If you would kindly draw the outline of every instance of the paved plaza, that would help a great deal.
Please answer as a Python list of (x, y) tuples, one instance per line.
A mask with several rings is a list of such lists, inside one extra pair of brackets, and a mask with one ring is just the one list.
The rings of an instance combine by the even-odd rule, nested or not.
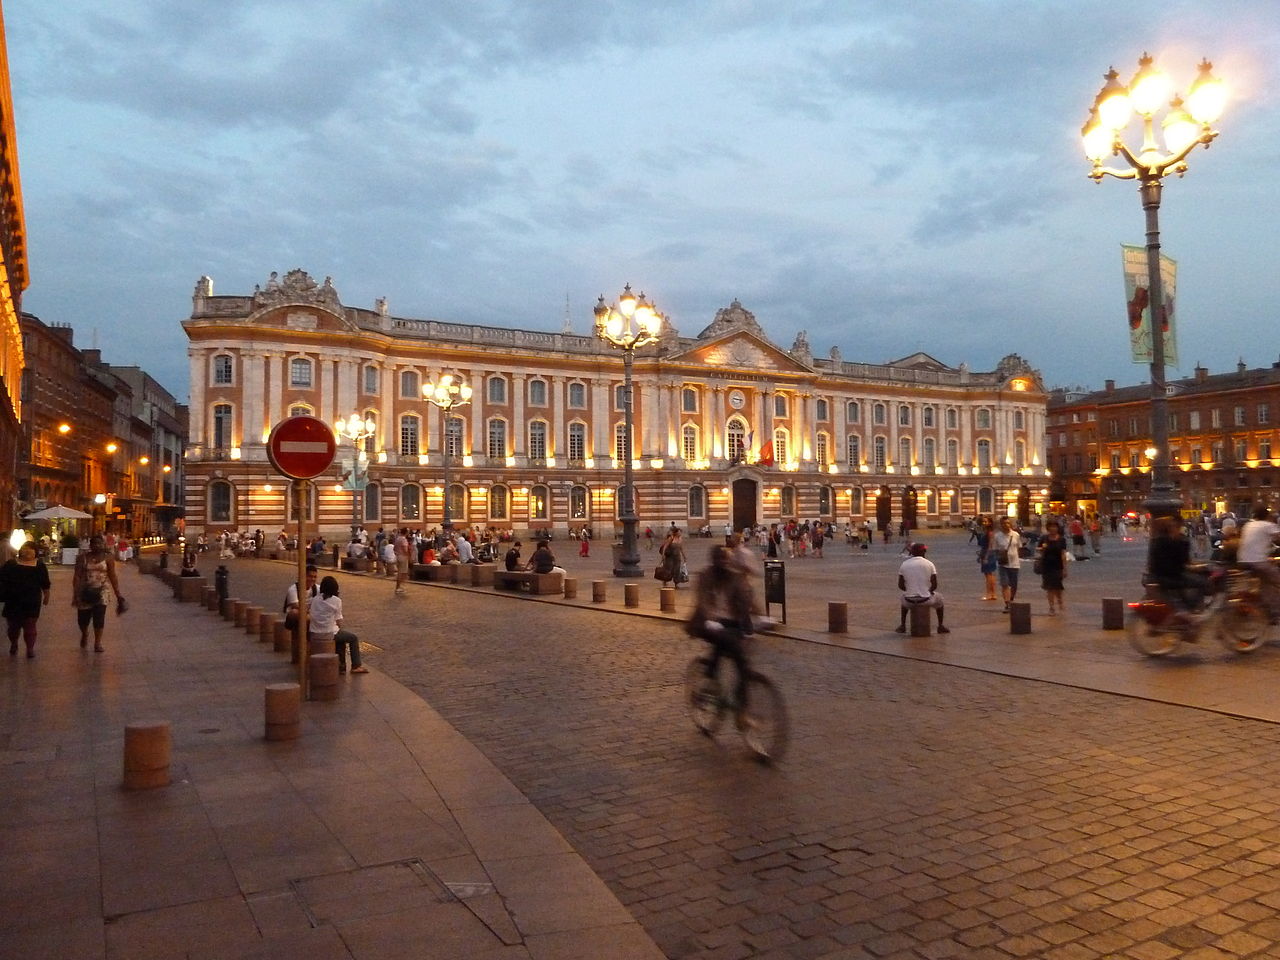
[[(838, 543), (826, 559), (788, 562), (788, 625), (759, 643), (758, 662), (782, 687), (792, 715), (792, 749), (775, 769), (755, 765), (732, 734), (710, 741), (696, 734), (680, 704), (682, 670), (699, 646), (657, 613), (657, 582), (645, 582), (639, 614), (623, 610), (616, 580), (606, 610), (584, 599), (544, 601), (441, 585), (412, 585), (404, 599), (372, 576), (341, 575), (348, 624), (365, 640), (369, 677), (350, 677), (340, 704), (309, 704), (306, 744), (333, 737), (364, 771), (345, 791), (329, 788), (310, 805), (355, 804), (358, 829), (329, 807), (319, 818), (345, 837), (376, 833), (384, 850), (345, 845), (353, 866), (401, 860), (424, 828), (393, 794), (401, 778), (435, 799), (426, 811), (455, 855), (508, 864), (522, 857), (511, 819), (546, 818), (537, 842), (576, 859), (603, 884), (589, 899), (605, 912), (552, 945), (528, 925), (529, 900), (510, 869), (490, 869), (496, 904), (517, 933), (500, 956), (612, 956), (832, 958), (1215, 958), (1280, 956), (1280, 756), (1271, 689), (1280, 679), (1280, 647), (1239, 658), (1212, 642), (1170, 662), (1144, 660), (1117, 633), (1100, 630), (1099, 597), (1134, 595), (1145, 543), (1107, 539), (1101, 557), (1070, 569), (1067, 617), (1035, 616), (1030, 636), (1012, 636), (998, 604), (983, 603), (973, 550), (958, 531), (927, 537), (948, 601), (949, 636), (912, 639), (895, 634), (897, 547), (853, 553)], [(136, 622), (120, 663), (94, 675), (68, 636), (46, 633), (47, 659), (9, 661), (3, 731), (10, 771), (37, 770), (15, 758), (28, 738), (72, 740), (76, 701), (114, 704), (147, 670), (155, 683), (171, 646), (197, 658), (204, 643), (229, 681), (243, 660), (254, 682), (288, 667), (211, 615), (160, 596), (159, 582), (126, 571), (136, 595), (153, 594), (154, 622)], [(417, 773), (387, 744), (341, 738), (341, 725), (365, 717), (382, 696), (422, 714)], [(306, 929), (337, 956), (431, 956), (431, 925), (418, 922), (392, 943), (425, 944), (419, 952), (372, 954), (336, 912)], [(292, 570), (282, 562), (232, 561), (232, 592), (276, 609)], [(178, 909), (209, 916), (255, 898), (247, 869), (234, 863), (222, 887), (190, 890)], [(237, 797), (255, 744), (241, 732), (218, 745), (229, 783), (195, 787), (196, 795)], [(100, 824), (145, 797), (111, 790), (113, 731), (103, 734), (94, 793)], [(108, 950), (83, 956), (272, 956), (190, 949), (112, 952), (114, 929), (147, 923), (149, 910), (97, 917)], [(589, 581), (608, 568), (607, 549), (585, 564), (555, 543), (571, 572)], [(825, 633), (828, 598), (850, 602), (850, 633)], [(5, 874), (10, 901), (43, 887), (40, 873)], [(12, 704), (32, 701), (34, 665), (45, 671), (38, 718), (27, 718)], [(394, 903), (368, 925), (385, 934), (412, 915)], [(59, 862), (75, 867), (82, 840), (58, 845)], [(0, 943), (29, 948), (10, 915)], [(438, 742), (468, 755), (471, 766), (440, 760)], [(604, 943), (597, 931), (610, 928), (647, 933)], [(52, 897), (45, 909), (80, 918), (65, 897)], [(390, 895), (372, 888), (361, 901), (367, 914)], [(1046, 610), (1037, 584), (1023, 590), (1038, 615)], [(252, 729), (252, 695), (239, 706), (241, 727)], [(698, 568), (709, 542), (692, 541), (691, 567)], [(76, 756), (42, 760), (71, 775)], [(216, 724), (193, 714), (189, 738)], [(27, 836), (10, 821), (5, 849)], [(99, 862), (128, 873), (103, 847)], [(457, 899), (439, 907), (478, 916)], [(74, 696), (55, 695), (61, 672)], [(292, 877), (286, 858), (270, 877)], [(70, 812), (43, 810), (42, 825)], [(547, 874), (548, 898), (562, 884)], [(270, 803), (252, 791), (241, 803)]]

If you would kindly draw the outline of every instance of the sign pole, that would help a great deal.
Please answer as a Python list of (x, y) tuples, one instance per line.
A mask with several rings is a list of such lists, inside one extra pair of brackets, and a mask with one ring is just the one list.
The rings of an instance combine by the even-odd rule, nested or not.
[(298, 625), (299, 645), (299, 675), (298, 680), (302, 700), (310, 700), (309, 680), (308, 601), (306, 586), (306, 573), (307, 553), (305, 537), (305, 506), (309, 501), (308, 492), (309, 482), (305, 480), (298, 480), (293, 483), (295, 498), (295, 515), (297, 519), (298, 568), (297, 593), (299, 600)]

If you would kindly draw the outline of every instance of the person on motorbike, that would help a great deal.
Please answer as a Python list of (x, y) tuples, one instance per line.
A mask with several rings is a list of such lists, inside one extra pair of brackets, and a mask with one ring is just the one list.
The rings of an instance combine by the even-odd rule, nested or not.
[(1152, 518), (1148, 573), (1165, 595), (1178, 600), (1191, 612), (1201, 608), (1208, 591), (1207, 577), (1190, 567), (1190, 543), (1185, 536), (1180, 518), (1163, 516)]
[(1263, 600), (1267, 607), (1272, 623), (1276, 623), (1280, 610), (1280, 571), (1271, 560), (1272, 553), (1280, 536), (1280, 526), (1273, 522), (1271, 512), (1266, 506), (1259, 506), (1253, 511), (1252, 519), (1244, 524), (1240, 536), (1236, 559), (1239, 566), (1250, 569), (1257, 575), (1261, 583)]

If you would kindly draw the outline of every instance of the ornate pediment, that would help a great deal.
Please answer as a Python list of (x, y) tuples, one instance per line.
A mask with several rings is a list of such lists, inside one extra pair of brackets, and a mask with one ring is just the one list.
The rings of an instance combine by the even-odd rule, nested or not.
[(944, 372), (953, 369), (924, 352), (917, 352), (906, 357), (891, 361), (886, 365), (898, 369), (917, 369)]
[(273, 271), (264, 287), (255, 285), (251, 300), (251, 311), (248, 319), (252, 322), (279, 325), (298, 330), (334, 329), (352, 329), (353, 325), (347, 318), (339, 297), (330, 277), (326, 277), (322, 283), (318, 283), (302, 269), (292, 269), (281, 277)]
[(762, 338), (764, 334), (753, 313), (745, 309), (739, 301), (735, 298), (728, 307), (718, 310), (712, 323), (702, 330), (697, 336), (697, 340), (717, 339), (733, 332), (745, 331)]
[(808, 372), (808, 368), (786, 353), (761, 338), (740, 332), (708, 344), (698, 344), (686, 352), (672, 359), (689, 361), (709, 366), (775, 372)]

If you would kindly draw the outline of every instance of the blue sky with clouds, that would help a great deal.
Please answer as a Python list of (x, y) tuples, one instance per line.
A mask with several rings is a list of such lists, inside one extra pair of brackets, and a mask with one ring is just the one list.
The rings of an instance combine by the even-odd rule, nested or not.
[(574, 329), (587, 332), (596, 295), (615, 296), (626, 281), (647, 292), (687, 336), (736, 296), (784, 348), (802, 328), (819, 355), (838, 345), (845, 360), (881, 362), (923, 349), (947, 363), (989, 370), (1006, 352), (1022, 353), (1052, 386), (1146, 379), (1128, 358), (1119, 245), (1143, 242), (1143, 214), (1132, 182), (1090, 183), (1077, 132), (1110, 64), (1127, 78), (1148, 48), (1184, 89), (1204, 55), (1234, 91), (1211, 150), (1194, 152), (1187, 177), (1167, 183), (1161, 222), (1166, 253), (1179, 261), (1180, 370), (1280, 360), (1274, 313), (1280, 286), (1272, 242), (1280, 204), (1270, 179), (1280, 162), (1280, 125), (1274, 105), (1280, 49), (1280, 5), (1273, 0), (907, 0), (220, 0), (5, 0), (5, 11), (33, 280), (23, 305), (47, 321), (73, 324), (82, 347), (95, 337), (111, 362), (144, 364), (179, 396), (187, 394), (184, 319), (197, 276), (212, 275), (217, 293), (247, 293), (276, 269), (332, 276), (344, 303), (369, 307), (383, 295), (396, 315), (558, 331), (568, 302)]

